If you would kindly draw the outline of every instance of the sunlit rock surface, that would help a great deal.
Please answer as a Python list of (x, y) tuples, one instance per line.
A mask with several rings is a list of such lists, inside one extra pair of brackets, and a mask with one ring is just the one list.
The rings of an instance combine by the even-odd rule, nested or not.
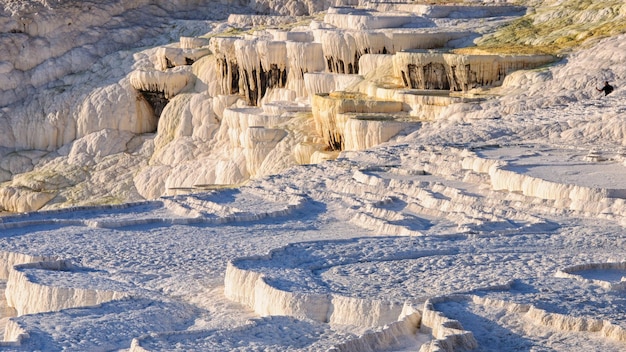
[(139, 91), (158, 92), (163, 93), (166, 99), (170, 99), (178, 93), (190, 83), (191, 77), (187, 70), (173, 70), (168, 72), (156, 71), (136, 71), (131, 74), (130, 80), (132, 87)]
[(57, 272), (62, 276), (66, 275), (71, 286), (72, 274), (78, 276), (80, 272), (72, 273), (72, 265), (64, 261), (55, 262), (41, 262), (17, 265), (12, 268), (7, 281), (6, 296), (8, 305), (15, 308), (17, 315), (34, 314), (34, 313), (56, 311), (69, 308), (98, 305), (102, 303), (127, 297), (127, 293), (113, 291), (109, 281), (103, 280), (90, 289), (83, 286), (77, 288), (69, 287), (58, 287), (64, 279), (55, 277), (55, 287), (37, 279), (37, 271), (50, 270)]
[(508, 73), (521, 69), (535, 68), (554, 61), (554, 57), (547, 55), (519, 56), (477, 55), (461, 55), (432, 52), (416, 52), (408, 51), (394, 55), (394, 66), (398, 75), (402, 77), (406, 87), (417, 89), (447, 89), (455, 91), (466, 91), (476, 87), (500, 85)]
[[(449, 105), (465, 100), (422, 98), (422, 94), (406, 94), (397, 87), (461, 90), (498, 84), (513, 70), (547, 62), (539, 57), (503, 64), (493, 56), (470, 59), (462, 55), (452, 63), (438, 57), (437, 64), (415, 56), (414, 51), (458, 46), (475, 36), (474, 27), (462, 30), (451, 25), (438, 25), (429, 18), (432, 8), (415, 13), (399, 7), (391, 12), (354, 1), (326, 2), (256, 2), (248, 8), (229, 3), (214, 11), (209, 3), (193, 3), (84, 4), (74, 8), (69, 0), (49, 8), (49, 15), (40, 4), (6, 5), (6, 34), (2, 39), (10, 60), (2, 62), (3, 108), (0, 112), (0, 145), (9, 150), (40, 150), (51, 153), (44, 160), (11, 158), (11, 163), (0, 169), (2, 199), (0, 207), (6, 211), (24, 211), (75, 205), (153, 199), (177, 189), (188, 189), (207, 184), (241, 184), (252, 178), (265, 176), (293, 165), (333, 159), (344, 147), (343, 134), (349, 135), (347, 150), (362, 150), (390, 140), (407, 126), (385, 119), (358, 118), (347, 125), (342, 113), (408, 112), (407, 117), (433, 120)], [(138, 16), (152, 16), (154, 24), (167, 20), (166, 10), (184, 18), (229, 18), (225, 23), (207, 22), (180, 29), (180, 36), (172, 35), (171, 44), (158, 42), (168, 39), (157, 30), (151, 38), (145, 35), (150, 28), (133, 20)], [(337, 91), (360, 91), (368, 101), (387, 100), (403, 108), (376, 108), (372, 102), (355, 109), (326, 108), (313, 101), (316, 94), (328, 94)], [(116, 190), (108, 181), (91, 188), (85, 185), (104, 178), (95, 174), (104, 158), (115, 175), (133, 175), (129, 191)], [(263, 108), (256, 119), (279, 118), (284, 127), (264, 122), (234, 123), (229, 111), (246, 106)], [(123, 142), (109, 141), (114, 150), (102, 143), (109, 137), (101, 136), (97, 145), (82, 139), (104, 130), (148, 136)], [(494, 6), (482, 12), (469, 6), (454, 11), (478, 11), (469, 17), (485, 17), (518, 13), (511, 8)], [(63, 182), (23, 182), (55, 168), (65, 173)], [(283, 137), (260, 137), (258, 126), (285, 131)], [(306, 129), (312, 122), (298, 115), (313, 111), (315, 131)], [(415, 72), (439, 64), (442, 70), (422, 75)], [(301, 21), (299, 16), (329, 9), (324, 14)], [(142, 44), (152, 44), (152, 49), (131, 49)], [(327, 146), (310, 149), (321, 139)], [(96, 34), (82, 29), (88, 26), (99, 29)], [(89, 9), (89, 18), (75, 14)], [(72, 20), (62, 21), (56, 16), (61, 13)], [(449, 68), (467, 66), (463, 72)]]
[(373, 114), (369, 115), (355, 114), (349, 114), (347, 118), (339, 118), (346, 120), (344, 128), (343, 141), (344, 139), (344, 150), (365, 150), (388, 141), (410, 125), (411, 124), (401, 117), (394, 118), (394, 116)]
[[(624, 36), (614, 36), (575, 50), (559, 63), (550, 55), (459, 53), (454, 51), (528, 12), (540, 24), (555, 13), (498, 3), (445, 5), (344, 0), (340, 1), (171, 2), (143, 1), (133, 4), (89, 2), (4, 2), (0, 18), (0, 46), (8, 55), (0, 58), (0, 246), (0, 327), (4, 332), (1, 348), (28, 350), (214, 350), (372, 351), (387, 350), (445, 351), (465, 349), (502, 350), (623, 350), (626, 342), (623, 227), (626, 223), (626, 207), (623, 86), (626, 81)], [(579, 18), (592, 22), (624, 7), (609, 0), (606, 12), (583, 11)], [(617, 86), (606, 98), (596, 90), (606, 79)]]

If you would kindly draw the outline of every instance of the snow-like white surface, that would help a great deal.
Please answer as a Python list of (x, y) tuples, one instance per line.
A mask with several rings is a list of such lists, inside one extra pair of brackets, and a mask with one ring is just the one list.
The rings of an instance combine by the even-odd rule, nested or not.
[[(357, 117), (348, 123), (324, 124), (321, 128), (349, 126), (347, 131), (320, 131), (319, 120), (308, 120), (313, 95), (349, 89), (362, 82), (360, 90), (374, 99), (396, 101), (408, 115), (422, 119), (435, 119), (452, 100), (416, 98), (423, 96), (396, 91), (400, 76), (391, 79), (393, 54), (406, 50), (464, 46), (479, 34), (508, 20), (506, 16), (488, 17), (481, 20), (459, 19), (448, 22), (401, 12), (389, 15), (342, 5), (366, 5), (356, 0), (335, 1), (326, 21), (320, 14), (307, 18), (293, 17), (332, 5), (325, 2), (289, 1), (254, 2), (243, 8), (231, 3), (212, 6), (212, 1), (122, 4), (73, 6), (72, 0), (50, 4), (8, 2), (5, 7), (3, 46), (10, 55), (1, 65), (0, 86), (8, 88), (0, 96), (6, 104), (0, 111), (1, 180), (6, 183), (0, 186), (0, 209), (19, 212), (61, 208), (71, 205), (106, 204), (153, 199), (202, 185), (239, 185), (251, 178), (267, 176), (294, 165), (336, 158), (336, 146), (323, 146), (323, 135), (347, 135), (347, 149), (364, 149), (386, 141), (406, 129), (395, 121), (376, 123)], [(273, 128), (277, 138), (270, 143), (238, 138), (260, 125), (232, 123), (231, 112), (251, 104), (263, 110), (245, 113), (265, 128)], [(356, 74), (363, 57), (364, 73), (393, 80), (382, 85)], [(106, 137), (117, 131), (132, 139), (112, 143)], [(270, 126), (260, 120), (277, 118), (284, 123)], [(360, 23), (377, 23), (374, 30), (361, 30)], [(90, 16), (79, 16), (81, 9), (94, 10)], [(77, 20), (63, 23), (58, 16)], [(161, 27), (150, 32), (150, 25)], [(329, 116), (341, 116), (331, 111)]]
[[(383, 18), (343, 18), (350, 10), (340, 8), (330, 12), (344, 29), (332, 33), (330, 23), (314, 22), (291, 36), (270, 30), (236, 37), (181, 39), (178, 44), (125, 52), (130, 37), (101, 53), (95, 67), (71, 77), (48, 69), (50, 83), (61, 76), (67, 86), (55, 85), (29, 101), (1, 108), (0, 189), (0, 202), (16, 211), (41, 207), (54, 196), (58, 204), (82, 206), (0, 216), (0, 326), (4, 331), (1, 350), (258, 351), (443, 351), (473, 348), (478, 351), (527, 350), (587, 350), (620, 351), (626, 349), (626, 236), (626, 171), (625, 36), (610, 37), (549, 67), (506, 74), (501, 87), (477, 97), (406, 89), (393, 73), (393, 58), (328, 43), (328, 55), (362, 55), (362, 76), (324, 72), (324, 45), (314, 38), (328, 38), (357, 43), (356, 38), (387, 38), (342, 32), (363, 23), (379, 26)], [(260, 68), (275, 65), (279, 72), (287, 70), (288, 83), (274, 85), (255, 107), (230, 91), (236, 63), (249, 74), (247, 84), (262, 82)], [(281, 8), (276, 13), (293, 16), (329, 3), (256, 1), (254, 9)], [(161, 91), (171, 98), (158, 121), (132, 88)], [(247, 13), (209, 26), (223, 29), (254, 22), (286, 21), (286, 16), (268, 18)], [(43, 20), (47, 27), (27, 27), (32, 34), (47, 35), (67, 24)], [(618, 89), (606, 98), (594, 89), (608, 79)], [(2, 99), (15, 102), (35, 87), (24, 86)], [(110, 197), (109, 205), (86, 206), (85, 197)], [(11, 64), (0, 63), (4, 81), (15, 83)], [(191, 55), (208, 45), (215, 54), (209, 58)], [(497, 15), (517, 15), (518, 8), (493, 9)], [(467, 8), (468, 17), (485, 16), (478, 9)], [(329, 142), (344, 146), (341, 152), (328, 149)], [(459, 8), (449, 9), (445, 16), (459, 17)], [(187, 27), (206, 29), (207, 25), (190, 22)], [(164, 9), (140, 2), (157, 14)], [(0, 24), (10, 30), (16, 24), (6, 20)], [(52, 133), (39, 132), (44, 126), (54, 126)], [(130, 18), (138, 13), (117, 9)], [(238, 92), (260, 92), (260, 86)], [(403, 7), (378, 3), (398, 11)]]

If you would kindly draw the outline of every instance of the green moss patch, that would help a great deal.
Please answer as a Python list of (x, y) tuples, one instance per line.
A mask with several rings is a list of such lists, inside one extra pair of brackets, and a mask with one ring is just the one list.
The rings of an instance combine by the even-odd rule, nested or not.
[(626, 4), (621, 0), (612, 0), (599, 2), (590, 0), (567, 0), (554, 5), (549, 5), (538, 8), (533, 12), (502, 27), (494, 33), (487, 35), (479, 40), (476, 47), (465, 51), (479, 51), (493, 53), (549, 54), (556, 55), (566, 53), (575, 47), (582, 46), (591, 39), (598, 39), (619, 34), (626, 33)]

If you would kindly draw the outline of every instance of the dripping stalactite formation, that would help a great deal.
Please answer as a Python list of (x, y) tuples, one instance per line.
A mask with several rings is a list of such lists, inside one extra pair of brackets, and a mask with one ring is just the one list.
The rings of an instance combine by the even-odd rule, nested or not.
[(508, 73), (516, 70), (533, 68), (554, 62), (555, 58), (551, 55), (461, 55), (443, 52), (407, 51), (394, 55), (394, 65), (406, 88), (414, 89), (423, 89), (446, 90), (464, 92), (477, 87), (500, 85)]
[(277, 64), (273, 64), (266, 70), (261, 63), (258, 64), (259, 70), (255, 69), (248, 71), (244, 69), (241, 73), (241, 80), (237, 77), (236, 77), (239, 82), (239, 87), (242, 88), (240, 92), (246, 97), (247, 101), (250, 105), (257, 105), (262, 97), (264, 97), (268, 89), (277, 88), (285, 88), (287, 81), (287, 70), (279, 68)]

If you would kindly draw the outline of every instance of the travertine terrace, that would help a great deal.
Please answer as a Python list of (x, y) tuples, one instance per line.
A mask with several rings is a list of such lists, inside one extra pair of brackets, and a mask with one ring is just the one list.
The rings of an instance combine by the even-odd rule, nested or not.
[[(462, 51), (509, 22), (531, 15), (539, 24), (554, 3), (537, 1), (527, 6), (500, 1), (433, 4), (405, 1), (142, 1), (131, 4), (122, 1), (5, 3), (0, 19), (0, 48), (11, 55), (0, 58), (0, 327), (5, 333), (0, 350), (255, 351), (413, 351), (590, 350), (619, 351), (626, 348), (626, 238), (622, 235), (626, 220), (626, 129), (624, 96), (626, 47), (625, 35), (609, 37), (562, 57), (545, 54)], [(600, 97), (597, 80), (615, 83), (615, 93)], [(610, 13), (626, 14), (626, 5), (609, 2)]]
[[(58, 78), (63, 72), (40, 74), (43, 66), (65, 67), (62, 63), (52, 63), (45, 55), (59, 56), (63, 53), (38, 53), (34, 38), (28, 58), (39, 61), (23, 67), (14, 62), (5, 79), (14, 97), (4, 93), (7, 103), (25, 98), (24, 108), (12, 108), (0, 117), (3, 128), (2, 147), (17, 150), (17, 155), (4, 154), (12, 160), (1, 167), (0, 208), (9, 211), (25, 211), (56, 208), (73, 205), (152, 199), (169, 193), (173, 190), (208, 184), (242, 184), (252, 177), (262, 177), (297, 164), (299, 160), (323, 160), (333, 157), (325, 152), (343, 150), (342, 135), (349, 135), (355, 141), (360, 133), (379, 134), (366, 142), (350, 142), (349, 149), (364, 149), (389, 140), (400, 132), (418, 128), (403, 116), (400, 126), (387, 116), (376, 123), (335, 121), (336, 117), (352, 119), (343, 112), (401, 112), (420, 121), (435, 120), (441, 108), (460, 100), (418, 90), (429, 89), (467, 93), (473, 89), (500, 85), (507, 74), (515, 70), (536, 67), (552, 61), (550, 56), (474, 55), (445, 54), (449, 50), (466, 44), (477, 35), (472, 28), (436, 23), (427, 10), (387, 9), (382, 12), (369, 3), (357, 5), (347, 2), (330, 8), (322, 15), (286, 29), (287, 24), (299, 22), (293, 15), (229, 15), (227, 25), (240, 31), (215, 32), (195, 37), (181, 36), (178, 42), (127, 55), (116, 78), (78, 86), (67, 83), (59, 90), (45, 90), (34, 99), (27, 99), (21, 94), (38, 86), (12, 86), (24, 75), (42, 80), (40, 86)], [(109, 142), (95, 137), (105, 129), (129, 132), (137, 136), (119, 143), (127, 144), (123, 157), (116, 151), (90, 153), (77, 145), (92, 145), (91, 149), (110, 149), (96, 144)], [(127, 187), (114, 189), (97, 167), (79, 171), (75, 158), (82, 153), (88, 154), (81, 159), (108, 157), (112, 160), (107, 172), (125, 178)], [(504, 12), (514, 18), (522, 9), (496, 6), (468, 6), (454, 11), (498, 22)], [(341, 107), (353, 98), (331, 108), (314, 97), (337, 91), (361, 92), (362, 107), (350, 110)], [(30, 29), (12, 28), (22, 36), (44, 36), (49, 41), (66, 39), (51, 28), (41, 33), (40, 29), (53, 24), (35, 16), (32, 21), (44, 21)], [(275, 133), (271, 145), (262, 140), (257, 151), (254, 140), (242, 141), (239, 136)], [(328, 154), (320, 159), (312, 154), (294, 157), (294, 153), (303, 153), (302, 143), (320, 146), (308, 151)], [(63, 42), (69, 51), (65, 55), (78, 60), (82, 48), (69, 49), (72, 42)], [(51, 173), (63, 174), (64, 182), (53, 182), (42, 176)], [(250, 118), (251, 113), (260, 115), (249, 123), (225, 123)], [(44, 150), (46, 156), (27, 154), (23, 150)], [(305, 116), (313, 110), (314, 120)], [(315, 125), (315, 132), (308, 128), (309, 123)], [(260, 127), (276, 131), (260, 132)], [(82, 186), (87, 178), (92, 186)]]

